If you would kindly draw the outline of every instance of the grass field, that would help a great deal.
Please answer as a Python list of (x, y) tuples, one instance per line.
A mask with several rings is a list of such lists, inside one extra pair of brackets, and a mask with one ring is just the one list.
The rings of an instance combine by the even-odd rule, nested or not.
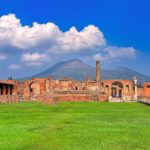
[(51, 106), (38, 103), (28, 103), (6, 104), (0, 104), (0, 149), (5, 150), (11, 150), (15, 149), (22, 150), (104, 150), (137, 150), (135, 149), (150, 150), (150, 106), (138, 103), (104, 103), (88, 102), (86, 103), (60, 103), (60, 104)]

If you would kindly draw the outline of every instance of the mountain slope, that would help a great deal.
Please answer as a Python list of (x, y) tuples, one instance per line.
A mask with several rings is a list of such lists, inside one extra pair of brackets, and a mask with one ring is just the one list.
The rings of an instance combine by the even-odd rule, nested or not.
[(86, 79), (84, 78), (88, 75), (92, 77), (94, 80), (95, 76), (95, 68), (87, 64), (80, 60), (74, 59), (72, 60), (70, 60), (65, 62), (61, 62), (48, 69), (41, 73), (35, 75), (32, 77), (44, 77), (53, 76), (57, 79), (58, 78), (68, 77), (72, 79), (81, 80)]
[(128, 68), (126, 67), (118, 67), (117, 69), (113, 70), (102, 70), (102, 74), (101, 72), (102, 75), (101, 75), (103, 79), (126, 79), (133, 80), (133, 77), (136, 76), (138, 80), (139, 83), (142, 84), (145, 82), (146, 82), (150, 81), (150, 77), (136, 71)]
[[(65, 62), (61, 62), (46, 70), (42, 72), (31, 77), (29, 78), (40, 77), (45, 77), (54, 76), (56, 80), (62, 78), (67, 77), (71, 79), (79, 80), (83, 80), (88, 76), (89, 76), (93, 79), (95, 79), (95, 67), (92, 66), (82, 61), (77, 59), (73, 59)], [(128, 79), (132, 80), (135, 75), (138, 78), (139, 82), (140, 83), (141, 83), (145, 82), (150, 81), (150, 77), (147, 76), (133, 70), (125, 67), (120, 67), (114, 70), (111, 70), (101, 69), (101, 79)]]

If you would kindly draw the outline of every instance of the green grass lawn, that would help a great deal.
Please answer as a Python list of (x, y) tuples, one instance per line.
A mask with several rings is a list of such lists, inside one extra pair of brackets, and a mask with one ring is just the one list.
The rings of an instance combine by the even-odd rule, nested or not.
[(4, 104), (0, 104), (0, 150), (11, 150), (15, 149), (22, 150), (104, 150), (137, 150), (135, 149), (150, 150), (150, 106), (138, 103), (99, 103), (95, 102), (77, 103), (61, 103), (57, 105), (45, 105), (40, 103), (36, 103), (31, 103)]

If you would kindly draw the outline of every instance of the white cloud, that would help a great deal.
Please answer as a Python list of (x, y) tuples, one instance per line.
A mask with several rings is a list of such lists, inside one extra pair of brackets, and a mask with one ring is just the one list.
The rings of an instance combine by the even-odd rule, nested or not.
[(73, 27), (68, 31), (64, 33), (63, 37), (59, 40), (61, 50), (62, 49), (66, 52), (71, 50), (78, 51), (76, 52), (83, 50), (88, 50), (88, 49), (92, 50), (97, 48), (97, 47), (105, 45), (106, 42), (105, 41), (103, 33), (96, 27), (94, 25), (90, 25), (86, 27), (81, 31), (80, 32), (74, 27)]
[(99, 59), (97, 60), (109, 60), (123, 58), (135, 58), (136, 52), (136, 50), (132, 47), (118, 47), (112, 46), (108, 46), (103, 49), (104, 54), (96, 53), (98, 54), (93, 55), (93, 59), (95, 60)]
[(103, 33), (96, 27), (94, 25), (90, 25), (86, 27), (81, 31), (77, 31), (76, 27), (71, 27), (69, 31), (63, 32), (60, 30), (58, 26), (53, 23), (49, 22), (45, 24), (41, 24), (34, 22), (32, 27), (27, 26), (23, 26), (18, 18), (13, 14), (11, 14), (4, 16), (0, 17), (0, 43), (2, 43), (2, 45), (0, 46), (10, 45), (22, 50), (36, 49), (37, 50), (41, 49), (43, 50), (47, 50), (51, 52), (59, 51), (63, 52), (78, 51), (89, 49), (94, 49), (99, 46), (105, 45), (105, 41)]
[[(133, 47), (120, 47), (112, 46), (108, 45), (103, 33), (97, 26), (91, 25), (86, 26), (83, 30), (79, 31), (74, 27), (72, 27), (66, 32), (61, 31), (57, 25), (51, 22), (45, 24), (41, 24), (34, 22), (32, 26), (26, 26), (22, 25), (20, 20), (14, 14), (5, 15), (0, 17), (0, 52), (4, 53), (8, 53), (8, 51), (18, 50), (22, 53), (21, 61), (31, 66), (39, 66), (46, 62), (47, 58), (52, 59), (55, 57), (59, 57), (63, 55), (71, 54), (73, 55), (74, 53), (78, 54), (82, 52), (87, 56), (92, 55), (94, 59), (98, 59), (105, 60), (123, 58), (134, 58), (136, 51)], [(6, 57), (0, 54), (0, 59), (5, 59)]]
[(43, 62), (47, 61), (48, 57), (46, 54), (34, 53), (26, 53), (22, 55), (21, 60), (23, 62), (25, 62), (29, 67), (29, 65), (32, 66), (38, 66), (42, 65)]
[(9, 67), (9, 69), (14, 70), (20, 70), (21, 68), (21, 66), (16, 64), (11, 64)]
[(110, 47), (110, 46), (104, 49), (107, 53), (108, 52), (109, 59), (110, 58), (134, 58), (135, 56), (136, 50), (132, 47)]

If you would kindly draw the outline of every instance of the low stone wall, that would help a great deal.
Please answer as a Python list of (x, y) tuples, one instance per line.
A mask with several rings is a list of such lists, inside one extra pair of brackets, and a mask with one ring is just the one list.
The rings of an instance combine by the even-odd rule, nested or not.
[(18, 96), (13, 96), (11, 95), (7, 96), (9, 95), (3, 96), (1, 94), (0, 99), (0, 103), (11, 103), (18, 102)]
[(99, 99), (98, 100), (102, 102), (108, 102), (108, 96), (106, 95), (99, 95), (98, 97)]
[[(48, 104), (57, 104), (59, 101), (58, 97), (52, 96), (53, 97), (50, 96), (48, 97), (44, 97), (42, 101), (43, 103)], [(40, 99), (40, 101), (41, 101), (41, 100)]]
[(93, 100), (93, 97), (90, 95), (71, 95), (67, 94), (69, 95), (58, 95), (58, 97), (59, 101), (63, 101), (72, 102), (78, 102), (81, 101), (79, 102), (84, 101), (89, 101)]
[(0, 96), (0, 103), (9, 103), (25, 101), (38, 101), (48, 104), (55, 104), (62, 101), (67, 102), (80, 102), (97, 101), (108, 101), (108, 96), (103, 94), (86, 94), (88, 93), (84, 94), (65, 94), (67, 93), (63, 94), (62, 93), (60, 94), (52, 94), (48, 93), (50, 94), (39, 95), (35, 97), (34, 98), (30, 96), (30, 97), (25, 96), (27, 97), (19, 96), (21, 97), (17, 96)]
[(150, 98), (144, 98), (137, 100), (142, 103), (149, 104), (150, 104)]
[(69, 91), (61, 90), (57, 91), (59, 90), (53, 90), (49, 92), (52, 94), (58, 94), (56, 95), (63, 94), (74, 94), (78, 95), (76, 94), (90, 95), (99, 95), (104, 93), (100, 90), (92, 90), (94, 91), (90, 90), (67, 90)]
[(57, 94), (59, 95), (49, 96), (47, 95), (43, 97), (38, 97), (38, 99), (47, 104), (55, 104), (62, 101), (63, 102), (83, 102), (96, 101), (100, 101), (105, 102), (103, 101), (108, 101), (108, 99), (107, 95), (92, 95), (76, 94)]
[(108, 100), (109, 99), (108, 101), (111, 102), (133, 102), (134, 101), (131, 96), (124, 96), (120, 98), (121, 97), (115, 97), (109, 96)]

